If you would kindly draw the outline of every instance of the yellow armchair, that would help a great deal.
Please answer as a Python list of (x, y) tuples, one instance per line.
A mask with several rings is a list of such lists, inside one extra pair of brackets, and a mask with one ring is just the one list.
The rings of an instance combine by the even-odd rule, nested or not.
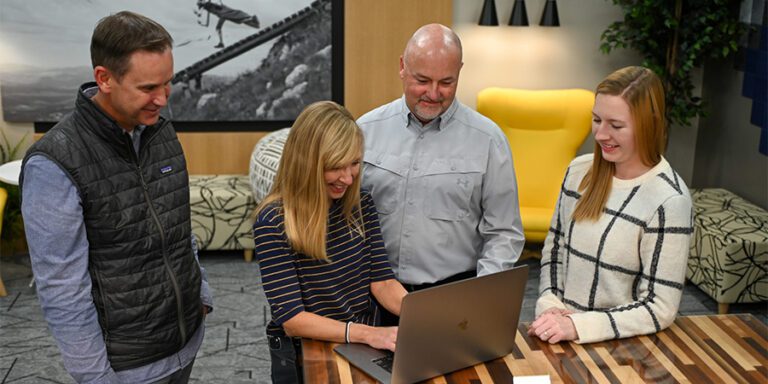
[(479, 92), (477, 102), (477, 110), (498, 124), (508, 138), (513, 155), (518, 187), (522, 223), (526, 240), (530, 242), (543, 242), (547, 235), (561, 185), (566, 169), (591, 130), (591, 113), (594, 101), (594, 95), (591, 91), (580, 89), (548, 90), (526, 90), (499, 88), (487, 88)]

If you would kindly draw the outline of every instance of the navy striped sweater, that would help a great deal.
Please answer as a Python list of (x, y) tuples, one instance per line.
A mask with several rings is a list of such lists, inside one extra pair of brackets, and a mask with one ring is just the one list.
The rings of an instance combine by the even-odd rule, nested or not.
[(370, 283), (394, 278), (385, 250), (376, 209), (372, 198), (368, 192), (361, 191), (361, 203), (364, 225), (364, 238), (350, 228), (344, 220), (340, 204), (335, 204), (330, 208), (326, 248), (329, 261), (319, 261), (296, 252), (290, 248), (285, 234), (283, 213), (280, 204), (276, 202), (260, 211), (253, 228), (256, 255), (260, 266), (263, 288), (271, 310), (272, 319), (267, 328), (267, 335), (284, 336), (283, 323), (299, 313), (305, 311), (333, 319), (374, 325), (377, 310), (370, 291)]

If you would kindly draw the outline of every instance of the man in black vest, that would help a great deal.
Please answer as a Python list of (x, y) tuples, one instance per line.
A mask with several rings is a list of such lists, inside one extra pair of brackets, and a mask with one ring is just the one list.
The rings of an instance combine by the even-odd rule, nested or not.
[(162, 26), (143, 16), (125, 11), (101, 19), (94, 31), (90, 47), (95, 81), (80, 86), (74, 110), (32, 146), (25, 156), (22, 171), (22, 210), (38, 294), (45, 317), (61, 351), (65, 367), (77, 382), (100, 383), (186, 383), (204, 334), (203, 319), (213, 305), (203, 271), (196, 259), (195, 243), (191, 233), (188, 176), (182, 148), (170, 122), (158, 114), (168, 101), (173, 73), (172, 38)]

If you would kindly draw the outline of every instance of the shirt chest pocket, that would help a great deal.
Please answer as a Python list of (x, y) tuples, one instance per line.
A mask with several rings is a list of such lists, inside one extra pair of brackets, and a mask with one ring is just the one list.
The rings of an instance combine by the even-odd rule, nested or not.
[(363, 186), (370, 191), (374, 200), (378, 213), (383, 214), (391, 214), (396, 210), (398, 203), (402, 198), (403, 188), (405, 177), (401, 174), (407, 167), (404, 168), (403, 159), (390, 154), (380, 154), (373, 151), (368, 151), (365, 155), (365, 164), (363, 178)]
[(429, 197), (426, 202), (425, 212), (428, 217), (432, 219), (454, 221), (459, 221), (471, 216), (471, 199), (474, 192), (479, 193), (482, 182), (482, 177), (484, 170), (484, 162), (477, 159), (467, 158), (459, 158), (457, 159), (438, 159), (433, 162), (424, 173), (425, 183), (429, 192)]

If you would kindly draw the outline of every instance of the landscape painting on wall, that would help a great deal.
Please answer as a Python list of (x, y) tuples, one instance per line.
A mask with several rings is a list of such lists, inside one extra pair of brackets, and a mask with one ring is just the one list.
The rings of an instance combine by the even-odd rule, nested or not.
[(56, 122), (72, 110), (78, 86), (93, 79), (89, 50), (92, 30), (100, 18), (124, 10), (130, 10), (147, 16), (163, 25), (174, 38), (174, 77), (171, 95), (164, 115), (175, 121), (199, 122), (204, 121), (292, 121), (306, 105), (318, 100), (339, 99), (331, 90), (341, 88), (333, 83), (333, 43), (332, 13), (336, 0), (170, 0), (89, 0), (69, 1), (29, 0), (3, 0), (0, 4), (0, 90), (4, 120), (18, 122)]

